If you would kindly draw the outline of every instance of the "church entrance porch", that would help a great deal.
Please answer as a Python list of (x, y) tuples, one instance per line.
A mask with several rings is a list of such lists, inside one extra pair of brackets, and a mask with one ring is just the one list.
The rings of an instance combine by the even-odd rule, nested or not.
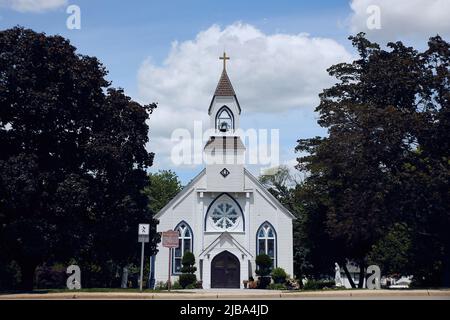
[(240, 288), (240, 263), (237, 257), (231, 253), (227, 251), (223, 251), (223, 252), (215, 256), (211, 263), (211, 288)]
[(202, 271), (200, 275), (203, 284), (203, 288), (208, 289), (214, 288), (216, 289), (221, 288), (226, 289), (239, 288), (244, 289), (243, 281), (249, 279), (251, 267), (250, 260), (254, 257), (228, 232), (222, 232), (217, 238), (208, 245), (198, 257)]

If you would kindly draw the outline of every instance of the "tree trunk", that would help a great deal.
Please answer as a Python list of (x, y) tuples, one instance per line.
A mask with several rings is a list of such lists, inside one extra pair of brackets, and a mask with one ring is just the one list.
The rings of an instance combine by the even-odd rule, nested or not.
[(347, 265), (345, 261), (343, 264), (343, 268), (347, 278), (350, 284), (353, 289), (357, 287), (356, 286), (347, 268)]
[(34, 287), (34, 280), (35, 272), (37, 265), (36, 263), (35, 263), (27, 261), (20, 263), (21, 274), (21, 278), (20, 289), (26, 291), (32, 291)]
[(365, 267), (364, 263), (361, 262), (359, 265), (360, 270), (359, 275), (359, 279), (358, 288), (360, 288), (360, 289), (364, 287), (365, 277)]

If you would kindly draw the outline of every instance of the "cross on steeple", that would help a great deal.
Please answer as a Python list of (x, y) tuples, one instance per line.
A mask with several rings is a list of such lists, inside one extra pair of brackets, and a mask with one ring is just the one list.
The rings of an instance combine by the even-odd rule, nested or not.
[(229, 60), (230, 58), (231, 57), (227, 57), (225, 52), (224, 51), (223, 56), (219, 57), (220, 60), (223, 60), (223, 69), (226, 70), (226, 60)]

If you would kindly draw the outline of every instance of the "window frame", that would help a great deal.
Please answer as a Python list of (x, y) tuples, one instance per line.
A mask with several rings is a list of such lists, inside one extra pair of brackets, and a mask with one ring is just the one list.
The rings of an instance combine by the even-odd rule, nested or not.
[[(182, 266), (181, 262), (184, 255), (187, 251), (193, 252), (193, 247), (194, 235), (192, 231), (192, 229), (188, 223), (184, 221), (180, 221), (174, 229), (174, 231), (178, 231), (179, 235), (178, 240), (181, 245), (180, 252), (181, 250), (181, 257), (179, 257), (175, 256), (175, 251), (179, 248), (175, 248), (171, 249), (171, 269), (172, 275), (179, 275), (183, 272), (177, 272), (175, 268), (176, 266), (176, 260), (179, 259), (181, 260), (180, 264)], [(190, 245), (188, 249), (186, 251), (185, 244), (185, 240), (190, 240)], [(188, 231), (190, 236), (186, 236), (186, 231)]]
[[(210, 203), (206, 211), (204, 218), (204, 233), (220, 233), (224, 232), (235, 233), (245, 233), (245, 217), (244, 212), (238, 201), (228, 193), (221, 193)], [(212, 215), (217, 207), (222, 203), (231, 205), (234, 210), (237, 214), (236, 221), (232, 227), (228, 228), (217, 228), (216, 225), (212, 220)]]
[[(269, 241), (273, 239), (273, 249), (274, 253), (272, 258), (271, 256), (271, 258), (273, 262), (273, 268), (276, 268), (277, 266), (278, 249), (277, 248), (277, 233), (275, 229), (271, 223), (267, 221), (264, 221), (257, 230), (256, 235), (256, 255), (263, 254), (267, 254), (270, 258), (269, 251)], [(259, 245), (260, 240), (264, 240), (264, 253), (260, 253), (260, 243)], [(269, 232), (271, 229), (273, 236), (269, 238)], [(260, 231), (263, 231), (264, 235), (260, 236)]]

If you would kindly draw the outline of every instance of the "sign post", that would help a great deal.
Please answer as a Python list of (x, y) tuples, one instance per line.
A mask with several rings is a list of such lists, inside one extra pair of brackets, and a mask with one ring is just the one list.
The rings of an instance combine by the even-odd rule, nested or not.
[(138, 233), (138, 241), (141, 242), (141, 256), (140, 277), (140, 291), (142, 291), (143, 285), (143, 272), (144, 264), (143, 266), (144, 260), (144, 243), (149, 242), (149, 238), (150, 228), (149, 224), (139, 224)]
[(169, 250), (169, 260), (168, 267), (169, 265), (168, 276), (168, 291), (170, 291), (171, 287), (171, 281), (172, 257), (171, 252), (172, 254), (172, 248), (178, 248), (179, 246), (179, 234), (177, 231), (169, 230), (168, 231), (162, 232), (162, 243), (163, 247), (167, 247)]

